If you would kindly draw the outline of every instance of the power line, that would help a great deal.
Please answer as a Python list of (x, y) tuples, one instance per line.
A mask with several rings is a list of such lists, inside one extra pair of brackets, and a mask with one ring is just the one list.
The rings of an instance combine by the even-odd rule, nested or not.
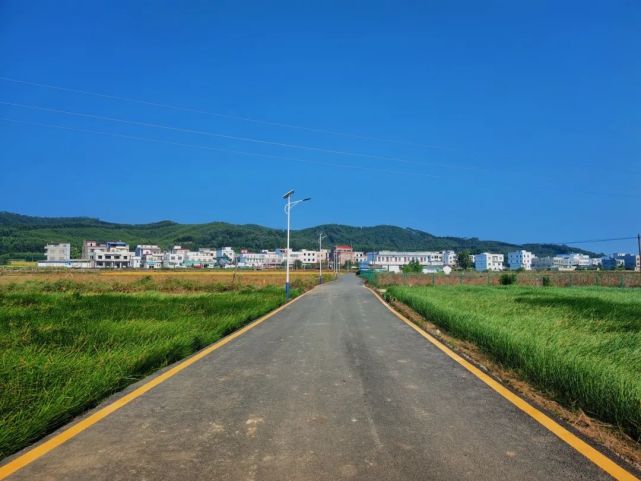
[[(452, 151), (452, 149), (412, 142), (381, 138), (378, 137), (310, 127), (288, 123), (279, 122), (234, 115), (190, 107), (169, 104), (153, 101), (136, 99), (129, 97), (113, 95), (92, 91), (24, 80), (8, 77), (0, 76), (0, 80), (13, 83), (91, 96), (174, 110), (197, 113), (253, 123), (313, 132), (387, 143), (420, 147), (443, 151)], [(385, 160), (422, 165), (429, 165), (473, 171), (483, 171), (483, 169), (472, 166), (448, 163), (427, 163), (385, 156), (376, 156), (365, 154), (337, 151), (304, 146), (299, 146), (277, 143), (272, 144), (295, 148), (303, 148), (341, 155), (353, 155)], [(629, 197), (638, 198), (639, 196), (634, 194), (591, 191), (583, 191), (587, 194), (621, 197)], [(252, 141), (247, 138), (242, 141)], [(548, 185), (555, 186), (550, 181)], [(520, 173), (520, 171), (511, 171), (515, 173)]]
[(0, 104), (20, 108), (48, 112), (94, 119), (152, 128), (162, 129), (185, 133), (215, 137), (238, 141), (270, 145), (288, 148), (305, 150), (331, 154), (374, 159), (404, 163), (428, 166), (437, 166), (462, 169), (467, 170), (479, 170), (472, 167), (457, 166), (449, 164), (427, 163), (392, 157), (346, 151), (335, 150), (297, 144), (292, 144), (262, 139), (235, 136), (213, 132), (152, 123), (104, 116), (90, 113), (78, 112), (39, 106), (4, 101), (0, 101)]
[(43, 83), (34, 82), (18, 79), (0, 76), (0, 80), (26, 85), (79, 94), (114, 100), (122, 101), (144, 105), (169, 109), (180, 111), (196, 113), (258, 124), (271, 126), (339, 136), (372, 141), (426, 148), (437, 150), (448, 150), (441, 147), (430, 145), (357, 134), (325, 129), (316, 128), (287, 123), (259, 119), (243, 116), (239, 116), (195, 108), (162, 103), (158, 102), (113, 95)]
[(603, 243), (607, 242), (637, 239), (637, 236), (633, 236), (631, 237), (623, 237), (603, 239), (580, 240), (578, 241), (549, 241), (533, 243), (534, 242), (527, 242), (520, 245), (526, 246), (532, 244), (551, 245), (567, 245), (565, 246), (579, 244)]
[(440, 177), (422, 173), (401, 171), (346, 164), (295, 158), (241, 151), (230, 149), (225, 149), (195, 144), (191, 144), (144, 137), (134, 136), (111, 132), (107, 132), (89, 129), (83, 129), (53, 124), (34, 122), (8, 118), (0, 118), (0, 120), (14, 123), (35, 126), (65, 130), (74, 132), (95, 134), (140, 141), (150, 142), (183, 147), (193, 148), (245, 156), (258, 157), (302, 163), (307, 163), (335, 167), (355, 169), (390, 174), (414, 176), (421, 176), (440, 179)]
[(596, 243), (616, 241), (624, 240), (637, 239), (637, 236), (633, 236), (631, 237), (625, 237), (605, 239), (600, 239), (586, 240), (566, 242), (544, 242), (547, 244), (559, 244), (564, 245), (577, 244), (592, 243)]
[[(139, 126), (144, 127), (161, 129), (185, 133), (221, 138), (238, 141), (262, 144), (331, 154), (390, 161), (431, 167), (435, 166), (487, 173), (487, 169), (483, 169), (450, 164), (434, 163), (427, 163), (392, 157), (337, 150), (326, 149), (318, 147), (286, 143), (262, 139), (235, 136), (213, 132), (172, 126), (105, 116), (95, 114), (71, 111), (4, 101), (0, 101), (0, 105), (4, 105), (26, 109), (67, 115)], [(623, 192), (582, 191), (583, 194), (616, 197), (640, 198), (640, 195)], [(559, 187), (555, 183), (545, 180), (539, 181), (553, 187)], [(436, 178), (438, 176), (429, 176)]]

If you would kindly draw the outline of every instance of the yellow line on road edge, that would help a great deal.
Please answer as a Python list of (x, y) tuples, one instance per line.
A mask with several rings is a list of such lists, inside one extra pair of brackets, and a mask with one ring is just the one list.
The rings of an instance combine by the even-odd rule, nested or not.
[(637, 477), (617, 464), (612, 460), (566, 429), (545, 414), (505, 387), (497, 381), (466, 360), (401, 314), (392, 308), (376, 291), (368, 288), (389, 311), (412, 328), (449, 357), (461, 365), (499, 394), (531, 417), (615, 479), (621, 481), (641, 481)]
[(46, 441), (14, 459), (0, 468), (0, 481), (36, 460), (101, 420), (180, 372), (238, 337), (272, 317), (304, 296), (311, 291), (307, 291), (294, 299), (207, 347), (163, 373), (157, 376), (128, 394), (118, 399)]

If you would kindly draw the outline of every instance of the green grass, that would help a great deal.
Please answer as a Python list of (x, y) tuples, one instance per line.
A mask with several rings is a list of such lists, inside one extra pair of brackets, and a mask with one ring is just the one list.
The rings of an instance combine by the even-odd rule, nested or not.
[(109, 291), (106, 287), (63, 283), (30, 283), (0, 287), (0, 458), (21, 449), (117, 391), (158, 369), (189, 355), (282, 304), (284, 300), (283, 289), (274, 287), (258, 288), (244, 287), (237, 290), (219, 291), (209, 286), (206, 293), (182, 293), (189, 285), (180, 284), (181, 294), (144, 290), (148, 285), (136, 286), (143, 290), (136, 292)]
[(405, 303), (435, 324), (445, 329), (453, 336), (473, 342), (497, 361), (520, 372), (524, 377), (562, 403), (573, 408), (580, 408), (592, 416), (616, 425), (636, 439), (641, 438), (641, 291), (635, 289), (499, 287), (457, 286), (431, 287), (391, 286), (385, 294)]

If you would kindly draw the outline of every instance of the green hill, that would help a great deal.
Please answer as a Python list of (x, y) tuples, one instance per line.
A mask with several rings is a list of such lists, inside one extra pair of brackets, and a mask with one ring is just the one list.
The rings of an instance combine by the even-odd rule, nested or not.
[[(88, 239), (101, 241), (122, 240), (133, 246), (137, 244), (157, 244), (166, 249), (176, 244), (188, 248), (232, 246), (236, 248), (259, 249), (272, 249), (285, 246), (285, 230), (249, 224), (239, 225), (220, 222), (201, 224), (180, 224), (170, 221), (164, 221), (147, 224), (122, 224), (105, 222), (95, 218), (82, 217), (54, 218), (28, 216), (0, 211), (0, 263), (9, 259), (42, 259), (45, 243), (70, 242), (72, 246), (72, 257), (79, 257), (83, 240)], [(318, 233), (322, 231), (327, 236), (323, 245), (350, 244), (357, 250), (371, 251), (380, 250), (417, 250), (470, 249), (473, 253), (487, 251), (503, 253), (520, 248), (525, 248), (540, 256), (571, 252), (595, 253), (553, 244), (526, 244), (521, 246), (498, 241), (488, 241), (475, 238), (440, 237), (415, 229), (385, 225), (361, 227), (333, 224), (327, 224), (292, 232), (291, 243), (294, 249), (315, 249), (318, 244)]]

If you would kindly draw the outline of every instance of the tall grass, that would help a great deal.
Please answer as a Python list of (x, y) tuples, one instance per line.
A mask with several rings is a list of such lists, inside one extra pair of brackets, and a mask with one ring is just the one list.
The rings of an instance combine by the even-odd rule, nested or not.
[(567, 406), (580, 408), (593, 416), (616, 425), (636, 439), (641, 438), (641, 294), (635, 289), (560, 288), (454, 286), (440, 287), (417, 287), (393, 286), (388, 289), (387, 294), (405, 303), (434, 323), (449, 331), (454, 336), (474, 342), (497, 361), (519, 371), (523, 376)]
[(187, 284), (182, 280), (158, 283), (153, 280), (145, 279), (121, 292), (118, 285), (94, 285), (69, 281), (41, 282), (7, 285), (0, 289), (0, 458), (16, 451), (41, 437), (116, 391), (160, 368), (187, 356), (285, 302), (283, 289), (274, 287), (219, 288), (214, 285)]

